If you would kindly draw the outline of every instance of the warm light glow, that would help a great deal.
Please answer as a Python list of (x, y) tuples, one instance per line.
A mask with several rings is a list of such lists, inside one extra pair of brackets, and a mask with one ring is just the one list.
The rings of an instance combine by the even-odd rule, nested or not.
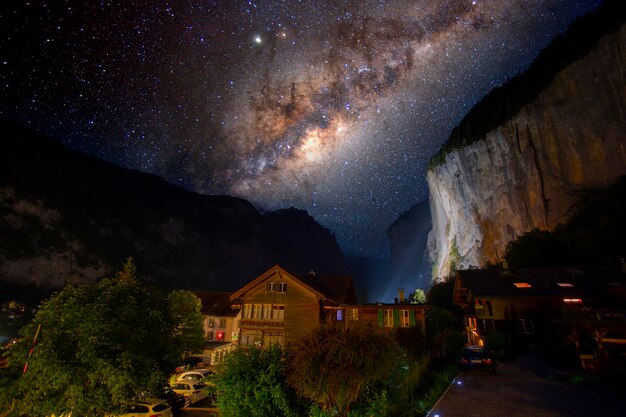
[(562, 300), (566, 303), (582, 303), (582, 299), (578, 298), (565, 298)]
[(569, 283), (558, 283), (556, 284), (560, 287), (573, 287), (573, 284)]
[(513, 284), (518, 288), (531, 288), (531, 285), (529, 283), (523, 282), (518, 282)]

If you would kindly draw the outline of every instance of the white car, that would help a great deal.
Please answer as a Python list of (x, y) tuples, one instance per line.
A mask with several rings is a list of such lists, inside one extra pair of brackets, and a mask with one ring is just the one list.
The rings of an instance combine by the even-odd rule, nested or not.
[(206, 398), (210, 395), (210, 388), (206, 385), (202, 383), (192, 380), (180, 380), (176, 382), (171, 384), (171, 387), (174, 392), (181, 394), (185, 397), (185, 401), (183, 407), (187, 407), (190, 405)]
[(129, 406), (125, 413), (120, 415), (119, 417), (173, 417), (172, 409), (166, 400), (150, 398), (145, 398)]
[(204, 380), (206, 377), (214, 374), (213, 370), (205, 369), (196, 369), (192, 370), (186, 371), (178, 375), (177, 380), (183, 380), (194, 381), (198, 382)]

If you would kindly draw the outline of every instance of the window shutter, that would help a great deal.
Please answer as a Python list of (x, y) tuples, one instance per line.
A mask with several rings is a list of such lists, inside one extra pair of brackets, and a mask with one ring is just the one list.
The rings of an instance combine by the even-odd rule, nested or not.
[(409, 317), (410, 325), (411, 327), (415, 327), (416, 325), (415, 311), (414, 310), (410, 310), (409, 313)]
[(394, 327), (400, 326), (399, 325), (400, 320), (399, 315), (399, 310), (395, 309), (393, 311), (393, 321)]
[(384, 313), (382, 309), (379, 309), (378, 312), (378, 326), (382, 327), (383, 325), (384, 327), (384, 322), (383, 315)]

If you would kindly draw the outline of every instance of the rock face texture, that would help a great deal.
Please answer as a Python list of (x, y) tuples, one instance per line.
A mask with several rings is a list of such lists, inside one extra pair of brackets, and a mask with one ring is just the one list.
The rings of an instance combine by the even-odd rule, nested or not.
[(320, 274), (348, 274), (348, 264), (333, 235), (302, 210), (290, 209), (261, 214), (246, 200), (223, 196), (203, 196), (169, 184), (158, 177), (120, 168), (106, 162), (74, 152), (47, 138), (4, 121), (1, 125), (3, 141), (0, 153), (0, 285), (23, 285), (41, 288), (58, 288), (67, 283), (89, 283), (118, 271), (126, 257), (133, 257), (140, 277), (161, 287), (212, 290), (233, 290), (239, 288), (273, 265), (278, 264), (295, 273), (305, 273), (313, 269)]
[[(484, 266), (501, 260), (508, 242), (534, 228), (551, 230), (559, 223), (567, 219), (569, 210), (576, 199), (576, 189), (605, 187), (626, 172), (626, 26), (622, 19), (583, 55), (558, 70), (547, 84), (535, 97), (477, 140), (449, 152), (429, 170), (427, 177), (429, 187), (433, 226), (428, 243), (434, 278), (446, 276), (450, 270), (450, 263), (457, 262), (459, 267)], [(462, 122), (466, 131), (471, 130), (472, 119)]]
[(394, 290), (398, 288), (404, 288), (407, 294), (417, 288), (427, 289), (431, 283), (431, 267), (428, 259), (427, 246), (428, 235), (432, 227), (430, 208), (428, 199), (412, 206), (409, 210), (402, 214), (389, 228), (387, 233), (391, 246), (391, 253), (389, 287)]

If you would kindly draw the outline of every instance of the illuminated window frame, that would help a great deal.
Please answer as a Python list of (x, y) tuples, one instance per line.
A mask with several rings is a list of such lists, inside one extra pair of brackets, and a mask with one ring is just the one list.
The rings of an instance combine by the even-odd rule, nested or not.
[(400, 310), (400, 316), (399, 314), (400, 322), (400, 327), (409, 327), (410, 325), (410, 317), (409, 310)]
[(393, 310), (389, 309), (385, 309), (384, 312), (384, 326), (389, 327), (393, 327), (394, 323), (393, 316)]
[(273, 305), (273, 308), (272, 319), (278, 321), (284, 321), (284, 316), (285, 306), (283, 305)]
[(526, 282), (515, 282), (514, 285), (515, 287), (520, 288), (531, 288), (532, 286), (532, 285)]

